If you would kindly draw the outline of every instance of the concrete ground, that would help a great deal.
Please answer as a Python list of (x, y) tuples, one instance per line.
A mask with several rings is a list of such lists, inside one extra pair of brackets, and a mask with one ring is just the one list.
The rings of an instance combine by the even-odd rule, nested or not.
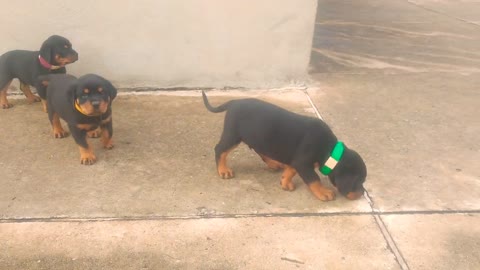
[(364, 157), (369, 174), (365, 185), (368, 193), (359, 201), (349, 201), (340, 196), (334, 201), (325, 203), (314, 199), (297, 176), (294, 180), (298, 189), (293, 192), (282, 191), (279, 185), (279, 173), (268, 170), (259, 158), (245, 146), (232, 153), (230, 164), (237, 174), (233, 180), (221, 180), (215, 173), (213, 149), (222, 128), (223, 114), (211, 114), (204, 108), (198, 91), (158, 93), (122, 93), (114, 103), (114, 139), (117, 147), (108, 151), (99, 148), (100, 142), (94, 140), (98, 161), (94, 166), (80, 166), (78, 150), (72, 139), (53, 139), (46, 117), (39, 104), (27, 105), (23, 98), (11, 100), (15, 108), (1, 111), (0, 187), (0, 269), (480, 269), (480, 174), (479, 111), (480, 34), (478, 1), (332, 1), (320, 0), (312, 59), (312, 81), (307, 89), (288, 89), (209, 92), (213, 104), (244, 96), (261, 98), (299, 113), (322, 117), (340, 138)]

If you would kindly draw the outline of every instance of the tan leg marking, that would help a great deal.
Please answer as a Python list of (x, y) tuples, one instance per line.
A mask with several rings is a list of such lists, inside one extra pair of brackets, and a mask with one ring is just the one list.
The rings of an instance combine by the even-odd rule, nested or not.
[(97, 129), (90, 131), (87, 132), (87, 136), (90, 138), (96, 138), (100, 137), (101, 133), (101, 132), (100, 128), (97, 128)]
[(68, 132), (65, 131), (61, 125), (60, 119), (57, 113), (54, 113), (53, 116), (52, 122), (53, 132), (54, 138), (63, 138), (67, 136), (68, 136)]
[(88, 148), (79, 147), (80, 153), (81, 164), (86, 165), (91, 165), (95, 163), (96, 161), (96, 157), (90, 144), (87, 141), (88, 147)]
[(25, 95), (29, 104), (31, 104), (35, 102), (39, 102), (41, 100), (39, 96), (34, 95), (31, 91), (29, 85), (25, 84), (21, 82), (20, 83), (20, 88)]
[(112, 149), (114, 146), (112, 138), (111, 138), (108, 130), (106, 129), (101, 129), (101, 141), (105, 149)]
[(78, 124), (75, 126), (79, 129), (84, 130), (88, 132), (88, 131), (93, 130), (91, 129), (95, 126), (92, 124)]
[(286, 167), (285, 166), (285, 165), (266, 156), (262, 154), (257, 153), (262, 159), (270, 169), (275, 170), (279, 170)]
[(297, 173), (295, 169), (294, 168), (287, 165), (286, 164), (282, 175), (281, 184), (281, 186), (283, 190), (291, 191), (295, 190), (295, 186), (293, 182), (292, 183), (292, 179), (296, 174)]
[(43, 112), (47, 113), (48, 112), (47, 107), (47, 101), (43, 99), (41, 99)]
[(236, 145), (221, 154), (218, 163), (217, 169), (218, 173), (221, 178), (226, 179), (233, 178), (234, 176), (233, 170), (230, 169), (227, 165), (227, 157), (230, 152), (238, 146), (239, 145)]
[(31, 104), (35, 102), (39, 102), (41, 100), (39, 96), (33, 94), (32, 91), (31, 89), (30, 91), (30, 86), (27, 85), (29, 84), (25, 84), (21, 82), (20, 83), (20, 88), (27, 98), (28, 105), (29, 104)]
[(309, 184), (309, 187), (314, 196), (323, 201), (327, 201), (334, 200), (335, 198), (335, 192), (323, 186), (320, 182), (321, 181), (316, 181)]
[(14, 106), (8, 102), (7, 97), (7, 91), (11, 83), (11, 81), (5, 85), (3, 89), (0, 89), (0, 107), (2, 107), (2, 109), (8, 109)]

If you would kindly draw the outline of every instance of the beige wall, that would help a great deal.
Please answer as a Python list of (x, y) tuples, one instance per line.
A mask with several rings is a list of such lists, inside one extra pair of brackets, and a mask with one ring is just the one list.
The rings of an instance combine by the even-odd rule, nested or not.
[(110, 0), (0, 0), (0, 53), (15, 49), (38, 50), (42, 41), (51, 34), (63, 35), (72, 41), (74, 48), (79, 52), (80, 60), (69, 67), (69, 73), (76, 75), (95, 73), (105, 76), (121, 87), (157, 87), (162, 88), (182, 86), (191, 87), (218, 87), (229, 86), (260, 87), (277, 87), (303, 81), (306, 77), (312, 40), (317, 0), (142, 0), (132, 1)]

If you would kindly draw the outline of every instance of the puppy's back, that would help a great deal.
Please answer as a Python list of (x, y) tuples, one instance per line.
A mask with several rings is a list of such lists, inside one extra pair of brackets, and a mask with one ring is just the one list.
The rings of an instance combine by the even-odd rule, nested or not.
[(7, 52), (0, 56), (0, 67), (3, 73), (8, 72), (10, 76), (18, 77), (19, 73), (21, 73), (25, 67), (29, 67), (34, 64), (35, 56), (40, 52), (36, 51), (17, 50), (13, 50)]

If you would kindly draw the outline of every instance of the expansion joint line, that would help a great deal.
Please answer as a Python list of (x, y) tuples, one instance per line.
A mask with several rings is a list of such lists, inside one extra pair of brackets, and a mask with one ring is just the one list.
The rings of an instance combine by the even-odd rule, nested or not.
[(322, 121), (324, 120), (320, 113), (319, 112), (317, 108), (313, 102), (309, 94), (308, 93), (308, 88), (304, 90), (304, 93), (308, 100), (310, 104), (318, 118), (322, 120)]
[(387, 243), (389, 250), (394, 254), (395, 258), (402, 270), (408, 270), (410, 269), (404, 257), (390, 233), (383, 220), (378, 209), (376, 209), (372, 200), (370, 196), (365, 189), (364, 196), (368, 203), (372, 211), (372, 215), (384, 238)]
[[(374, 206), (374, 204), (369, 195), (365, 189), (364, 196), (368, 202), (370, 206), (372, 214), (378, 227), (380, 230), (386, 242), (389, 249), (393, 254), (395, 258), (402, 270), (409, 270), (409, 267), (403, 256), (401, 252), (398, 248), (395, 242), (378, 212), (379, 212)], [(304, 92), (315, 113), (319, 119), (323, 120), (322, 116), (313, 102), (308, 92), (307, 88)]]

